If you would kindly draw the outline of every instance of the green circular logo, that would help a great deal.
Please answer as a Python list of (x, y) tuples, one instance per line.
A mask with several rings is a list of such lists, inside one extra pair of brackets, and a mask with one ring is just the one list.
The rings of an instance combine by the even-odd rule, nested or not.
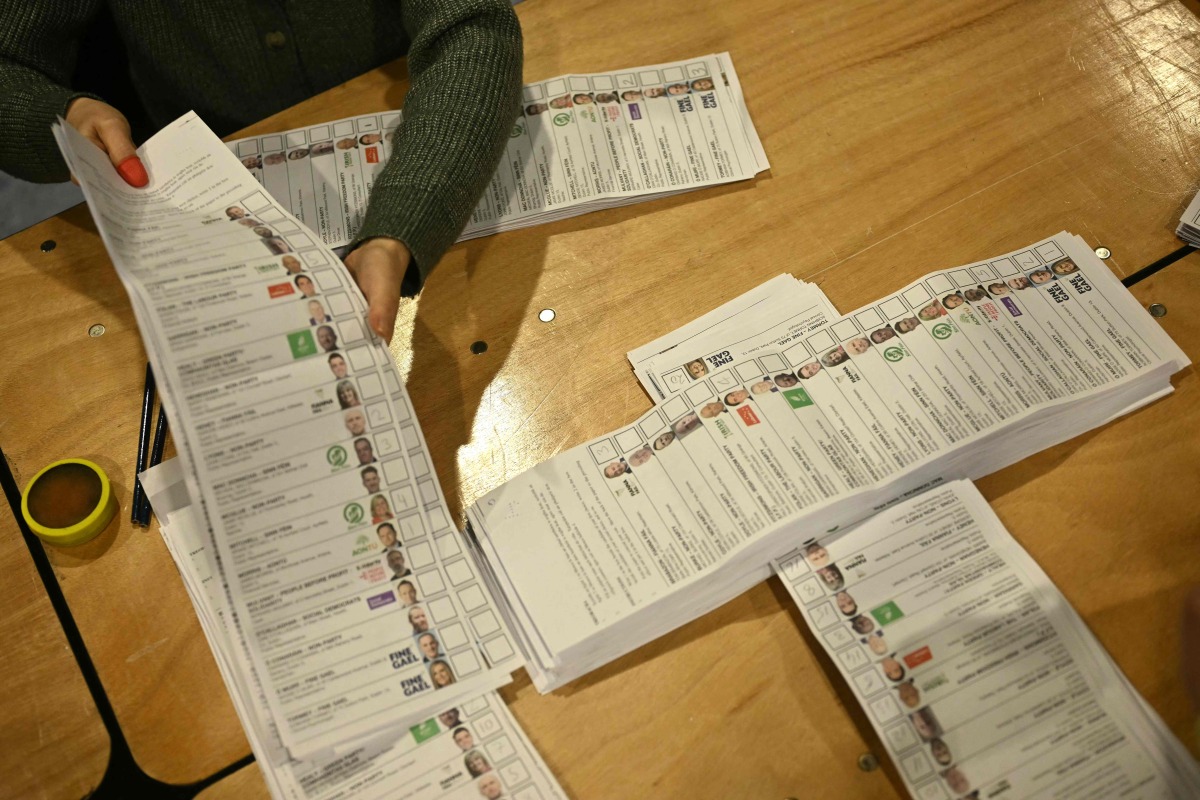
[(571, 115), (567, 113), (558, 113), (553, 118), (553, 123), (558, 126), (565, 126), (571, 122)]
[(951, 326), (945, 323), (940, 323), (933, 326), (931, 332), (934, 337), (938, 339), (946, 339), (950, 337), (952, 333), (952, 329)]
[(331, 466), (338, 467), (344, 466), (347, 462), (347, 452), (343, 446), (335, 445), (327, 450), (326, 460)]
[(345, 506), (343, 510), (343, 517), (345, 521), (353, 525), (362, 522), (366, 516), (363, 507), (357, 503), (352, 503)]
[(884, 358), (890, 362), (898, 362), (904, 357), (904, 353), (901, 347), (887, 347), (883, 352)]
[(521, 124), (515, 124), (510, 134), (510, 138), (517, 138), (523, 135), (524, 129)]

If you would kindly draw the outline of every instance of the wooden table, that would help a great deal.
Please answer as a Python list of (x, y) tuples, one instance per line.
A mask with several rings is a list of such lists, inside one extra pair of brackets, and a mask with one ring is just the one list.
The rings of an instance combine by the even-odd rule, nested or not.
[[(404, 307), (394, 347), (454, 511), (523, 469), (638, 415), (649, 406), (623, 358), (630, 349), (783, 271), (818, 282), (838, 308), (855, 308), (929, 271), (1009, 250), (1065, 228), (1113, 249), (1112, 268), (1124, 276), (1180, 247), (1172, 231), (1198, 180), (1194, 120), (1200, 92), (1196, 18), (1182, 5), (1087, 0), (951, 3), (786, 2), (644, 4), (617, 0), (529, 0), (518, 7), (526, 38), (526, 75), (532, 79), (730, 50), (773, 169), (760, 179), (468, 242), (448, 253), (416, 303)], [(144, 355), (129, 306), (85, 210), (76, 209), (0, 243), (0, 279), (10, 303), (0, 322), (8, 367), (0, 378), (0, 442), (19, 485), (47, 462), (73, 454), (94, 459), (109, 472), (124, 510), (119, 522), (87, 546), (47, 552), (134, 760), (151, 777), (177, 785), (203, 781), (249, 751), (170, 558), (156, 532), (133, 529), (127, 521)], [(523, 676), (503, 694), (572, 797), (891, 797), (901, 792), (893, 771), (861, 772), (855, 759), (877, 745), (865, 720), (803, 629), (782, 588), (773, 581), (548, 697), (538, 696)], [(1190, 712), (1177, 678), (1176, 616), (1184, 587), (1200, 582), (1196, 548), (1198, 463), (1194, 431), (1200, 400), (1190, 369), (1177, 379), (1178, 395), (979, 482), (1001, 517), (1088, 621), (1136, 686), (1182, 738), (1188, 739)], [(248, 129), (277, 130), (400, 105), (406, 84), (403, 66), (391, 64)], [(57, 666), (16, 660), (11, 650), (0, 661), (31, 685), (54, 686), (40, 732), (21, 730), (0, 761), (0, 794), (40, 742), (68, 743), (75, 718)], [(1194, 256), (1134, 288), (1140, 299), (1168, 305), (1163, 323), (1189, 354), (1200, 355)], [(206, 789), (205, 798), (266, 794), (253, 765)], [(45, 797), (79, 796), (78, 779), (47, 767), (38, 779)], [(37, 603), (36, 580), (17, 590), (22, 603)], [(542, 308), (556, 310), (554, 323), (537, 321)], [(486, 355), (470, 354), (476, 340), (488, 342)], [(88, 338), (93, 323), (106, 325), (104, 336)], [(6, 693), (0, 717), (12, 719)]]

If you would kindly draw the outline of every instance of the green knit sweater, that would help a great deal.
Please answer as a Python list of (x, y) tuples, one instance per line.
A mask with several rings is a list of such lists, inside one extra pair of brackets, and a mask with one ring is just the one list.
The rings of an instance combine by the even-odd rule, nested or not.
[(395, 237), (410, 247), (416, 267), (405, 278), (405, 292), (413, 292), (459, 234), (497, 164), (519, 108), (522, 66), (521, 32), (515, 14), (505, 0), (113, 0), (0, 0), (0, 170), (32, 181), (63, 181), (69, 176), (50, 132), (51, 123), (79, 93), (67, 85), (74, 70), (81, 36), (106, 2), (127, 50), (134, 87), (157, 127), (192, 109), (217, 130), (236, 130), (407, 53), (410, 85), (393, 156), (375, 182), (359, 241), (375, 236)]

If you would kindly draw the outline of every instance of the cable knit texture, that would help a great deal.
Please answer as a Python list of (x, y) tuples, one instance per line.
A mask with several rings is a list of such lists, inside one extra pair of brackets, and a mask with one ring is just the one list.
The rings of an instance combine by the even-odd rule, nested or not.
[[(133, 0), (108, 0), (107, 4), (128, 53), (133, 84), (154, 123), (160, 127), (193, 108), (214, 130), (232, 132), (407, 53), (411, 86), (392, 158), (375, 181), (359, 241), (380, 235), (396, 238), (408, 245), (415, 262), (405, 280), (405, 291), (413, 292), (459, 234), (497, 164), (519, 109), (522, 59), (521, 33), (515, 14), (505, 0), (252, 0), (165, 0), (149, 3)], [(0, 0), (0, 170), (34, 182), (63, 181), (69, 175), (50, 133), (51, 122), (81, 93), (67, 85), (75, 70), (79, 41), (105, 0)]]

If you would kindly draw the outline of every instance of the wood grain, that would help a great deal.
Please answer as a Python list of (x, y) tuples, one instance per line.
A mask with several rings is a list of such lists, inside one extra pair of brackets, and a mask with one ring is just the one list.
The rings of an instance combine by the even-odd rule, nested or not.
[[(930, 271), (1014, 248), (1065, 228), (1113, 249), (1113, 270), (1125, 275), (1179, 247), (1172, 228), (1197, 185), (1198, 21), (1182, 4), (1115, 0), (1007, 0), (819, 3), (776, 0), (634, 3), (627, 0), (528, 0), (517, 7), (525, 32), (527, 78), (625, 67), (729, 49), (773, 169), (755, 180), (491, 237), (456, 246), (437, 268), (418, 302), (404, 305), (394, 346), (454, 512), (518, 472), (634, 417), (650, 406), (623, 358), (628, 350), (783, 271), (819, 282), (838, 308), (854, 308)], [(20, 482), (53, 459), (76, 454), (102, 463), (117, 488), (122, 521), (85, 548), (49, 554), (138, 763), (157, 779), (180, 783), (198, 780), (245, 755), (248, 747), (158, 532), (131, 529), (127, 521), (144, 355), (128, 304), (84, 209), (77, 209), (0, 243), (0, 280), (9, 308), (0, 321), (9, 366), (0, 377), (0, 440)], [(860, 773), (853, 762), (872, 742), (865, 723), (803, 633), (780, 588), (771, 582), (550, 697), (539, 697), (523, 678), (504, 695), (573, 796), (813, 796), (891, 797), (899, 785), (885, 772)], [(982, 486), (1012, 530), (1059, 583), (1154, 706), (1182, 733), (1188, 717), (1174, 678), (1174, 602), (1200, 569), (1183, 544), (1195, 518), (1187, 483), (1165, 492), (1166, 477), (1188, 474), (1198, 461), (1171, 421), (1195, 412), (1190, 372), (1175, 397), (989, 478)], [(258, 134), (401, 105), (406, 84), (404, 65), (394, 63), (247, 129)], [(1200, 352), (1182, 300), (1164, 323), (1190, 352)], [(1138, 289), (1189, 293), (1170, 282), (1185, 262)], [(1155, 606), (1166, 623), (1147, 626), (1142, 615)], [(85, 333), (97, 321), (109, 329), (100, 339)], [(541, 308), (556, 309), (554, 323), (536, 320)], [(490, 346), (480, 357), (468, 349), (478, 339)], [(59, 243), (50, 254), (37, 249), (45, 238)], [(28, 667), (45, 682), (54, 671)]]
[(5, 676), (0, 687), (0, 797), (56, 800), (86, 796), (99, 785), (109, 759), (109, 738), (14, 518), (6, 512), (0, 514), (0, 567), (6, 600), (0, 620), (0, 671)]

